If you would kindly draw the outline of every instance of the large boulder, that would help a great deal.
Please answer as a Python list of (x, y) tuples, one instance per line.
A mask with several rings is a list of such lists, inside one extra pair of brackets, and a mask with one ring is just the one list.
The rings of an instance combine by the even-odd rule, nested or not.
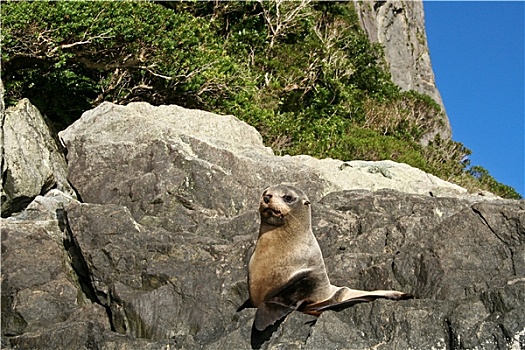
[[(68, 178), (78, 192), (80, 201), (39, 197), (21, 214), (2, 223), (2, 346), (19, 348), (142, 349), (247, 349), (252, 347), (291, 349), (398, 349), (402, 348), (497, 349), (517, 348), (525, 343), (525, 202), (466, 195), (465, 190), (404, 165), (387, 162), (347, 162), (306, 157), (274, 156), (254, 129), (234, 118), (172, 106), (154, 107), (141, 102), (122, 107), (106, 103), (89, 112), (59, 136), (67, 149)], [(302, 188), (312, 200), (314, 233), (318, 238), (332, 283), (365, 289), (397, 289), (416, 295), (414, 301), (375, 301), (315, 317), (293, 312), (268, 339), (250, 339), (255, 309), (235, 310), (247, 297), (246, 262), (258, 232), (258, 196), (267, 185), (286, 181)], [(34, 306), (39, 299), (47, 306), (37, 318)], [(19, 251), (26, 247), (34, 262)]]
[(1, 169), (2, 178), (0, 188), (2, 217), (6, 217), (25, 208), (36, 196), (44, 194), (50, 189), (55, 188), (73, 195), (73, 191), (67, 181), (65, 160), (50, 132), (43, 117), (36, 107), (32, 105), (28, 99), (23, 99), (16, 106), (9, 108), (2, 114), (0, 139)]
[(451, 195), (466, 194), (466, 190), (409, 166), (388, 161), (374, 162), (346, 162), (330, 159), (318, 160), (308, 156), (276, 157), (271, 150), (263, 145), (261, 135), (252, 127), (232, 116), (222, 116), (175, 106), (154, 107), (146, 103), (134, 103), (124, 106), (105, 103), (84, 114), (81, 119), (59, 135), (67, 151), (69, 180), (84, 202), (101, 204), (110, 203), (124, 205), (129, 208), (134, 218), (139, 221), (154, 217), (161, 220), (167, 225), (192, 225), (191, 221), (173, 222), (171, 215), (178, 207), (190, 212), (196, 208), (207, 209), (209, 214), (230, 217), (256, 205), (261, 189), (269, 184), (284, 182), (293, 183), (310, 189), (309, 196), (318, 197), (337, 190), (363, 189), (376, 190), (387, 188), (418, 194)]

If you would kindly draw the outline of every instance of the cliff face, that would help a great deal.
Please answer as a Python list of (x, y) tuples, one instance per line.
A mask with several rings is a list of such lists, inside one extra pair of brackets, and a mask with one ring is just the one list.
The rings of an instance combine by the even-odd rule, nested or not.
[[(303, 156), (279, 157), (263, 145), (257, 130), (233, 117), (172, 106), (154, 107), (144, 102), (121, 106), (105, 103), (90, 111), (59, 135), (67, 151), (67, 168), (59, 161), (77, 195), (78, 200), (55, 188), (37, 196), (24, 211), (2, 220), (2, 348), (31, 349), (248, 349), (252, 347), (289, 349), (434, 349), (517, 349), (525, 343), (525, 206), (522, 202), (467, 195), (463, 189), (409, 167), (391, 162), (347, 162)], [(380, 300), (313, 317), (293, 311), (267, 341), (253, 340), (250, 333), (255, 310), (247, 309), (237, 313), (236, 309), (247, 298), (246, 259), (259, 231), (258, 198), (266, 185), (289, 182), (305, 190), (313, 204), (312, 226), (325, 258), (329, 277), (334, 284), (363, 289), (395, 289), (414, 294), (416, 299), (397, 302)], [(7, 177), (7, 187), (16, 185), (15, 177)], [(18, 153), (32, 150), (22, 142)], [(18, 116), (32, 120), (40, 114)], [(43, 124), (19, 123), (31, 128)]]
[[(429, 95), (445, 110), (440, 94), (436, 86), (430, 59), (426, 36), (423, 4), (422, 0), (410, 1), (390, 1), (355, 1), (355, 6), (359, 16), (362, 27), (372, 42), (378, 42), (384, 46), (385, 58), (389, 66), (393, 81), (404, 90), (414, 90)], [(434, 135), (439, 133), (442, 138), (450, 139), (451, 135), (451, 130), (448, 118), (445, 113), (442, 119), (442, 127), (436, 130), (434, 134), (429, 134), (423, 142), (430, 140)]]

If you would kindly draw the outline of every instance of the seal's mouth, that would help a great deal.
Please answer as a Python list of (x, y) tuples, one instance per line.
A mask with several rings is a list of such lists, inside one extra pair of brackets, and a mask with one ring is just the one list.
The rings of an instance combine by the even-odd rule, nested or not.
[(282, 215), (281, 211), (268, 207), (267, 208), (263, 208), (260, 212), (269, 216), (270, 215), (277, 216), (281, 217)]
[(281, 226), (284, 224), (285, 216), (280, 210), (274, 209), (270, 207), (267, 207), (261, 206), (260, 210), (261, 218), (262, 222), (263, 222), (272, 226)]

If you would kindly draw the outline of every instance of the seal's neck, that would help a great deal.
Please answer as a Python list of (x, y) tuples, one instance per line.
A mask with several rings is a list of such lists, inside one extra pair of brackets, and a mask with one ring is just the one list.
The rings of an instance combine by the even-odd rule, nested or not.
[(261, 223), (259, 237), (260, 239), (263, 235), (270, 234), (270, 235), (274, 232), (278, 234), (283, 238), (288, 237), (291, 239), (297, 239), (302, 236), (304, 236), (305, 232), (311, 232), (311, 225), (309, 220), (305, 220), (304, 222), (300, 220), (286, 220), (283, 225), (275, 226), (268, 224), (263, 221)]

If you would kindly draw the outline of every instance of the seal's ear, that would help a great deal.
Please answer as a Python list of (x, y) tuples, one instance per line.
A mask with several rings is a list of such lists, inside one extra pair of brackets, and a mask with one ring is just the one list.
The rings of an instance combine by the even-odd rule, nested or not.
[(304, 200), (303, 203), (305, 205), (310, 205), (310, 201), (306, 200)]

